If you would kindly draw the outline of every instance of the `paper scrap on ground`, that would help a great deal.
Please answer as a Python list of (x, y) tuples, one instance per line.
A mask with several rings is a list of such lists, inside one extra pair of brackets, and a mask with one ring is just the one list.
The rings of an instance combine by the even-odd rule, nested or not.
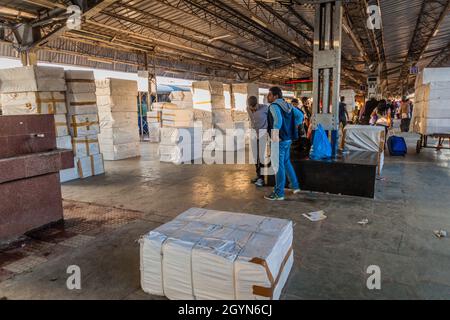
[(321, 211), (308, 213), (307, 214), (303, 214), (304, 217), (313, 222), (316, 222), (324, 220), (327, 218), (324, 211), (322, 209)]
[(358, 224), (364, 226), (368, 224), (369, 224), (369, 220), (368, 219), (364, 219), (360, 221), (359, 220)]
[(434, 231), (435, 236), (438, 238), (447, 238), (448, 236), (448, 232), (444, 230), (438, 230)]

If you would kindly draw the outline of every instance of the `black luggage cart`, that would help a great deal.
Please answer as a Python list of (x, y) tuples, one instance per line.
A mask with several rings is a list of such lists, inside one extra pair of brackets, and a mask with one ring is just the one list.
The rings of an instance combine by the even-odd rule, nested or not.
[(446, 150), (450, 150), (450, 145), (448, 148), (438, 146), (429, 146), (428, 143), (428, 138), (440, 139), (444, 139), (445, 143), (445, 139), (449, 139), (450, 142), (450, 133), (445, 133), (447, 134), (442, 134), (422, 135), (421, 133), (421, 137), (419, 141), (418, 139), (416, 150), (417, 154), (419, 154), (423, 148), (431, 148), (440, 150), (444, 149)]

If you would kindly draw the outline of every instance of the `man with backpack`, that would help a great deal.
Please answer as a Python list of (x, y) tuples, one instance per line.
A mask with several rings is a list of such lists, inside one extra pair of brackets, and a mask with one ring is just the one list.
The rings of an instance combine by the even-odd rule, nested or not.
[(290, 151), (292, 142), (298, 139), (298, 128), (303, 122), (304, 116), (302, 112), (284, 100), (282, 90), (278, 87), (274, 87), (269, 90), (267, 99), (270, 104), (269, 111), (269, 132), (271, 137), (272, 145), (271, 155), (272, 157), (272, 163), (275, 167), (275, 176), (276, 184), (273, 193), (264, 198), (271, 201), (283, 201), (285, 197), (286, 176), (288, 177), (291, 188), (295, 194), (299, 193), (300, 189), (298, 180), (290, 158)]

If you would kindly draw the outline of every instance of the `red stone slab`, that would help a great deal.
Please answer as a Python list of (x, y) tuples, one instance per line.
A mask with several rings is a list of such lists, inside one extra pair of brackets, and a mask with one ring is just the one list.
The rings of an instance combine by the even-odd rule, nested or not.
[(0, 242), (9, 240), (20, 236), (29, 231), (63, 219), (63, 210), (62, 206), (60, 182), (58, 173), (49, 174), (0, 184), (0, 224)]
[(74, 156), (72, 150), (56, 150), (48, 152), (32, 154), (15, 157), (12, 158), (0, 159), (0, 184), (12, 181), (46, 174), (59, 172), (61, 170), (72, 168), (74, 167)]
[(56, 137), (54, 117), (53, 115), (22, 115), (18, 116), (0, 116), (0, 159), (21, 155), (40, 152), (44, 152), (56, 149)]

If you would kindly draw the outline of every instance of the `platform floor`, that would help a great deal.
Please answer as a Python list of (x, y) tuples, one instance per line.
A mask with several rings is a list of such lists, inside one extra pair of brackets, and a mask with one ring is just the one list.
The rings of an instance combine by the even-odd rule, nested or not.
[[(179, 166), (158, 163), (155, 145), (142, 144), (143, 158), (106, 163), (107, 175), (63, 185), (63, 196), (66, 200), (91, 203), (102, 206), (141, 212), (136, 217), (91, 239), (84, 244), (66, 248), (54, 258), (36, 262), (27, 271), (11, 276), (0, 274), (0, 298), (21, 299), (160, 299), (144, 294), (140, 289), (139, 264), (139, 247), (136, 241), (142, 235), (191, 207), (200, 207), (257, 214), (290, 219), (295, 222), (294, 233), (295, 263), (283, 295), (283, 299), (450, 299), (450, 239), (436, 239), (432, 230), (441, 229), (450, 230), (450, 151), (425, 150), (419, 155), (415, 155), (415, 136), (408, 135), (411, 154), (404, 158), (387, 158), (383, 179), (377, 182), (376, 200), (350, 197), (308, 193), (289, 195), (286, 202), (269, 203), (261, 198), (271, 189), (257, 189), (248, 182), (255, 172), (251, 165), (209, 166)], [(69, 291), (66, 287), (68, 265), (79, 265), (82, 273), (82, 291)], [(378, 291), (367, 290), (367, 268), (372, 265), (380, 266), (382, 274), (382, 288)], [(305, 219), (301, 214), (324, 209), (329, 219), (319, 223), (313, 223)], [(358, 221), (369, 218), (369, 226), (360, 226)]]

